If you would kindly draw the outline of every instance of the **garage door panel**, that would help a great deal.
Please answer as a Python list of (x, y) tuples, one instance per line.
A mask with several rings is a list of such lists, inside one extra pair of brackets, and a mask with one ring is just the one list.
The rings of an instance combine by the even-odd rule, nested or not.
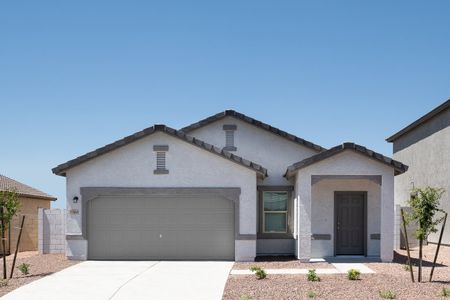
[(234, 206), (232, 201), (218, 197), (134, 197), (127, 197), (103, 196), (88, 202), (88, 243), (90, 259), (234, 259)]

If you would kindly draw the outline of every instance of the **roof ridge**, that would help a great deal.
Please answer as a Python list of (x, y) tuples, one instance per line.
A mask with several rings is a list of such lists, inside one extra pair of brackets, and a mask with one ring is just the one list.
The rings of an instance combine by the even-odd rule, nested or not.
[(189, 136), (185, 132), (174, 129), (164, 124), (156, 124), (154, 125), (99, 148), (61, 164), (53, 168), (52, 172), (57, 175), (65, 176), (65, 171), (70, 168), (83, 163), (89, 160), (126, 145), (144, 137), (148, 136), (156, 132), (163, 132), (169, 135), (180, 139), (191, 144), (229, 160), (251, 169), (267, 177), (267, 169), (266, 169), (260, 165), (212, 145), (201, 140), (195, 137)]
[(255, 119), (237, 111), (232, 109), (227, 109), (227, 110), (220, 112), (184, 127), (179, 130), (187, 133), (198, 128), (200, 128), (223, 118), (227, 116), (234, 117), (245, 122), (277, 135), (289, 140), (293, 142), (312, 149), (316, 151), (321, 152), (326, 150), (326, 148), (289, 133), (276, 127)]

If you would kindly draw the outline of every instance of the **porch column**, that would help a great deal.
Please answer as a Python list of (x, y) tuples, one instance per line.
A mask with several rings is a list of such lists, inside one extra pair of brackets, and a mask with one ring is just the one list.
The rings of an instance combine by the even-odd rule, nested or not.
[(383, 262), (390, 262), (393, 260), (394, 240), (394, 229), (395, 225), (394, 218), (394, 181), (393, 175), (382, 175), (381, 196), (381, 228), (380, 251), (380, 257)]
[(298, 248), (297, 246), (298, 251), (297, 255), (298, 259), (304, 261), (308, 261), (311, 257), (311, 176), (306, 176), (299, 173), (296, 181), (296, 185), (298, 208)]

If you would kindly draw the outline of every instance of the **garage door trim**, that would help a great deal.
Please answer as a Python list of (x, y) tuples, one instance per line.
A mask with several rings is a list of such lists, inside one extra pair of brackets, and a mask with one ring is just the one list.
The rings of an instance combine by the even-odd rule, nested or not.
[(224, 188), (179, 188), (175, 187), (169, 188), (131, 188), (109, 187), (80, 187), (81, 197), (82, 236), (85, 239), (87, 239), (87, 203), (92, 200), (101, 196), (152, 196), (167, 196), (186, 195), (193, 196), (197, 195), (206, 196), (220, 196), (234, 202), (234, 220), (235, 240), (256, 240), (256, 235), (252, 234), (240, 234), (239, 229), (239, 209), (241, 189), (239, 188), (232, 188), (228, 187)]

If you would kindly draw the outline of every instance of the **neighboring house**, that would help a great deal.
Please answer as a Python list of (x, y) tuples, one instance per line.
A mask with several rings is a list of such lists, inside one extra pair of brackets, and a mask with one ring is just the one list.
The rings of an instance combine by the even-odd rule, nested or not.
[(19, 194), (20, 210), (17, 215), (13, 220), (6, 236), (7, 240), (7, 252), (11, 253), (15, 251), (22, 216), (25, 216), (25, 221), (20, 242), (19, 251), (34, 251), (38, 250), (38, 208), (50, 208), (51, 201), (55, 201), (56, 198), (41, 191), (19, 182), (3, 175), (0, 175), (0, 191), (15, 191)]
[[(412, 189), (427, 186), (444, 188), (446, 191), (441, 200), (441, 208), (450, 214), (450, 100), (447, 101), (390, 137), (386, 139), (389, 142), (393, 143), (394, 158), (400, 160), (410, 166), (407, 173), (395, 177), (395, 201), (397, 205), (406, 206)], [(450, 221), (448, 219), (442, 242), (450, 246)], [(439, 232), (429, 235), (428, 242), (438, 243)]]
[(258, 255), (294, 255), (302, 260), (339, 255), (356, 255), (378, 257), (387, 262), (393, 259), (394, 203), (394, 176), (407, 171), (405, 165), (356, 144), (346, 143), (327, 150), (317, 145), (232, 110), (227, 110), (186, 127), (178, 131), (163, 125), (155, 125), (53, 168), (54, 173), (67, 178), (67, 207), (69, 211), (66, 222), (67, 256), (73, 259), (223, 259), (251, 262)]

